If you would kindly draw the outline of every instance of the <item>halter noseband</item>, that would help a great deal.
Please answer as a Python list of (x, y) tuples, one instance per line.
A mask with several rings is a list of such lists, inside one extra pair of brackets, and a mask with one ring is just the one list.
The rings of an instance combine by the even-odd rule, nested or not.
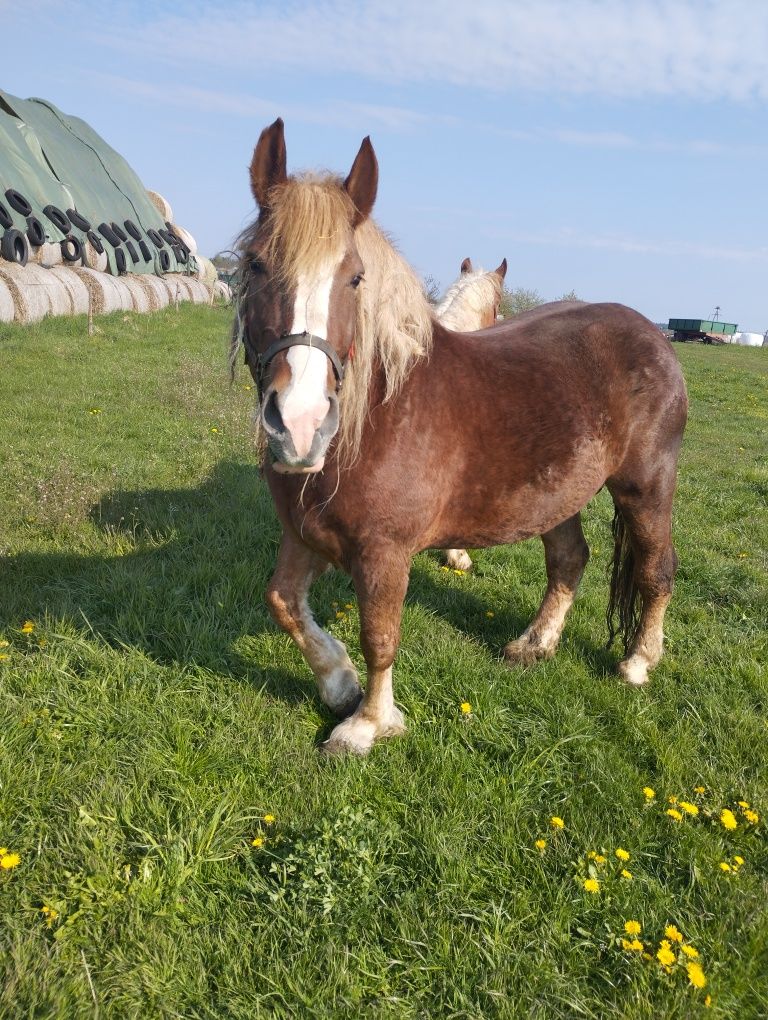
[(305, 332), (284, 335), (274, 342), (262, 353), (257, 355), (259, 386), (261, 390), (265, 373), (271, 360), (282, 351), (297, 346), (304, 346), (317, 349), (324, 353), (330, 362), (336, 378), (336, 393), (340, 390), (343, 381), (345, 366), (335, 350), (324, 338)]

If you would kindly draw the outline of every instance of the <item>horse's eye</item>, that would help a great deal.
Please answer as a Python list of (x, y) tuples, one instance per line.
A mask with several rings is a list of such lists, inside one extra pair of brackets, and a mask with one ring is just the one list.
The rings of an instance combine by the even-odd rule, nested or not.
[(350, 284), (353, 288), (357, 288), (361, 282), (363, 278), (363, 274), (359, 273), (354, 276), (350, 282)]
[(266, 271), (263, 263), (258, 259), (251, 259), (249, 263), (250, 268), (253, 273), (263, 273)]

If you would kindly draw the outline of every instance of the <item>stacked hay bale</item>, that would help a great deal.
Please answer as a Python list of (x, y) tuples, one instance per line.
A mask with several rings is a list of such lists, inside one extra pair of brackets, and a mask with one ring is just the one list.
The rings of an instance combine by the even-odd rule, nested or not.
[(47, 271), (33, 265), (21, 266), (11, 262), (0, 261), (0, 279), (6, 286), (12, 297), (14, 305), (14, 321), (21, 323), (30, 323), (39, 321), (51, 312), (51, 304), (45, 278), (40, 279), (39, 274)]

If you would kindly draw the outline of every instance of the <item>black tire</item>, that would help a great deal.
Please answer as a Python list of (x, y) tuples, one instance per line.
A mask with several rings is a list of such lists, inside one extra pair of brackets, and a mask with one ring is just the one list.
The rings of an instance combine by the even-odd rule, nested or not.
[(14, 262), (23, 267), (27, 264), (29, 253), (29, 245), (26, 236), (19, 230), (12, 228), (6, 230), (0, 242), (0, 253), (6, 261)]
[(147, 230), (147, 234), (157, 249), (162, 249), (165, 243), (164, 241), (158, 232), (152, 228)]
[(85, 232), (89, 231), (91, 228), (91, 223), (75, 209), (67, 209), (67, 214), (72, 224), (79, 229)]
[(121, 242), (124, 242), (128, 240), (128, 236), (121, 226), (117, 222), (112, 221), (110, 225), (115, 234), (118, 236)]
[(104, 253), (104, 247), (101, 239), (95, 231), (89, 229), (87, 233), (87, 238), (98, 255)]
[(159, 257), (160, 265), (162, 272), (168, 272), (170, 268), (170, 257), (168, 252), (165, 248), (159, 251)]
[(114, 250), (115, 259), (115, 263), (119, 274), (125, 274), (127, 270), (127, 264), (125, 252), (122, 248), (118, 247)]
[(153, 257), (148, 246), (143, 239), (139, 241), (139, 248), (142, 256), (145, 262), (148, 262), (152, 261)]
[(13, 227), (13, 219), (5, 206), (0, 201), (0, 226), (4, 229), (8, 229)]
[(131, 258), (134, 265), (139, 262), (139, 255), (137, 250), (135, 246), (132, 241), (127, 241), (125, 245), (127, 251)]
[(173, 247), (178, 243), (178, 239), (174, 233), (165, 229), (160, 229), (158, 232), (163, 239), (170, 245)]
[(114, 248), (118, 248), (121, 242), (119, 237), (109, 224), (103, 222), (99, 225), (98, 230), (102, 237), (110, 243)]
[(174, 246), (174, 254), (178, 263), (182, 264), (186, 264), (188, 260), (188, 256), (187, 251), (180, 245), (178, 244)]
[(46, 241), (46, 234), (43, 225), (37, 217), (31, 215), (26, 218), (27, 226), (26, 233), (30, 244), (35, 247), (43, 245)]
[(141, 230), (131, 219), (126, 219), (124, 222), (125, 229), (132, 238), (137, 241), (141, 240), (143, 235)]
[(70, 221), (64, 212), (57, 207), (49, 204), (43, 210), (45, 216), (64, 234), (69, 234), (72, 226)]
[(68, 262), (77, 262), (82, 261), (83, 255), (83, 247), (79, 239), (71, 235), (60, 241), (60, 246), (63, 259)]
[(13, 209), (25, 217), (32, 215), (32, 207), (25, 197), (20, 193), (13, 189), (7, 189), (5, 193), (6, 198)]

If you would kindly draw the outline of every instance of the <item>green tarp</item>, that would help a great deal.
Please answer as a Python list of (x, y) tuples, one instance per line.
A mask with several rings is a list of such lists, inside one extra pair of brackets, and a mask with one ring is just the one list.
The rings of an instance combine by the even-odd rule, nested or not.
[[(42, 212), (46, 206), (53, 205), (64, 211), (73, 207), (90, 222), (94, 231), (101, 222), (123, 224), (126, 219), (132, 220), (145, 236), (148, 229), (166, 229), (166, 224), (150, 200), (142, 183), (126, 161), (82, 120), (65, 115), (52, 104), (42, 99), (19, 99), (0, 90), (0, 200), (13, 218), (13, 226), (25, 233), (27, 228), (25, 217), (10, 206), (5, 196), (6, 189), (18, 191), (27, 199), (50, 241), (61, 241), (65, 235)], [(126, 250), (126, 265), (130, 272), (161, 273), (157, 248), (146, 235), (144, 239), (154, 259), (146, 263), (140, 254), (135, 265)], [(178, 263), (170, 247), (165, 245), (171, 259), (170, 271), (183, 271), (196, 267), (192, 256), (186, 264)], [(114, 249), (107, 241), (103, 241), (112, 272), (116, 272)], [(71, 233), (83, 241), (86, 234), (73, 225)]]

